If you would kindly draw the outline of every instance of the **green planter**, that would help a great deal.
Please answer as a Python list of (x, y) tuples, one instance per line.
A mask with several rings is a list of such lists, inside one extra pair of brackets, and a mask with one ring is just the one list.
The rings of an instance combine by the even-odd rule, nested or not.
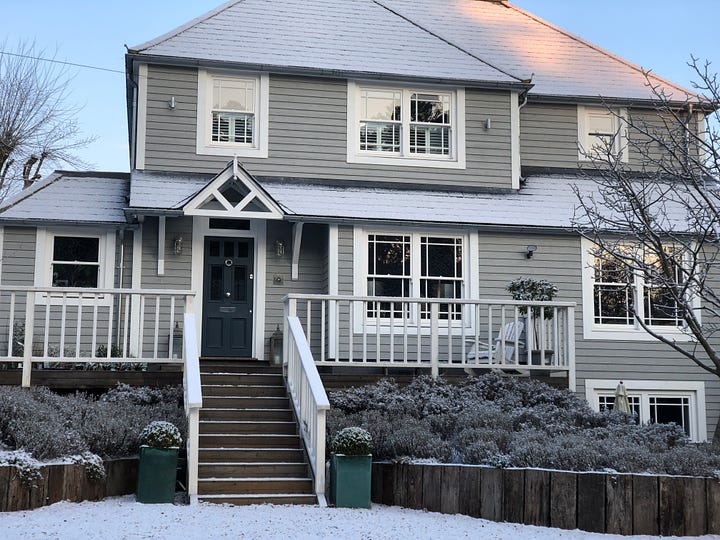
[(140, 450), (140, 455), (136, 501), (143, 503), (172, 503), (174, 500), (178, 458), (178, 448), (157, 448), (142, 446)]
[(371, 487), (372, 455), (354, 456), (339, 454), (332, 454), (330, 477), (330, 500), (336, 507), (359, 508), (371, 508)]

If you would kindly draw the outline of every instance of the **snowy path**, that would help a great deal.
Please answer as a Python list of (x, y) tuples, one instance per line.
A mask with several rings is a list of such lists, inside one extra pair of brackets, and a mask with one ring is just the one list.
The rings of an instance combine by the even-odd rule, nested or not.
[(448, 515), (375, 505), (371, 510), (355, 510), (298, 506), (262, 506), (234, 507), (204, 504), (196, 506), (146, 505), (136, 503), (133, 496), (77, 504), (64, 502), (36, 510), (0, 514), (0, 537), (4, 540), (26, 539), (99, 540), (142, 539), (162, 540), (167, 539), (288, 539), (392, 539), (405, 540), (470, 538), (475, 539), (572, 539), (591, 538), (606, 540), (628, 538), (614, 535), (605, 535), (493, 522), (456, 515)]

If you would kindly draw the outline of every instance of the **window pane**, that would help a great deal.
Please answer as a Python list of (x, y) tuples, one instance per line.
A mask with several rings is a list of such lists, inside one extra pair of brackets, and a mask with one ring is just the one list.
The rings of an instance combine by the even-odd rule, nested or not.
[(411, 99), (411, 122), (433, 123), (446, 124), (450, 124), (450, 100), (449, 95), (437, 94), (412, 94)]
[(67, 237), (55, 236), (54, 240), (53, 261), (73, 261), (92, 262), (99, 263), (99, 238)]
[(630, 309), (632, 305), (632, 299), (631, 290), (627, 287), (623, 286), (601, 285), (594, 285), (594, 304), (595, 322), (598, 324), (617, 324), (628, 325), (633, 324), (634, 319)]
[(246, 279), (246, 270), (245, 266), (237, 266), (233, 268), (233, 297), (235, 301), (245, 301), (247, 296)]
[[(615, 395), (605, 395), (603, 396), (599, 396), (599, 411), (614, 410)], [(640, 396), (632, 396), (627, 396), (630, 407), (630, 411), (635, 415), (635, 422), (640, 423)]]
[(221, 112), (213, 111), (212, 134), (212, 142), (225, 142), (244, 143), (251, 144), (253, 141), (254, 114)]
[[(421, 237), (421, 265), (420, 296), (427, 298), (462, 298), (462, 238), (425, 237)], [(439, 313), (441, 319), (447, 319), (452, 312), (452, 319), (460, 319), (462, 307), (460, 305), (440, 304)], [(428, 317), (430, 312), (430, 305), (426, 304), (422, 306), (423, 317)]]
[(369, 274), (382, 275), (410, 276), (410, 237), (402, 236), (370, 235), (368, 244), (369, 250)]
[(360, 122), (360, 150), (367, 151), (393, 152), (400, 153), (401, 137), (401, 125), (397, 123), (365, 122)]
[(213, 257), (217, 257), (220, 256), (220, 241), (214, 240), (209, 242), (209, 256)]
[(99, 267), (96, 265), (70, 264), (60, 264), (56, 263), (52, 265), (53, 271), (52, 287), (74, 287), (97, 288), (98, 284), (98, 275)]
[(449, 155), (451, 150), (450, 145), (450, 127), (445, 127), (423, 126), (411, 125), (410, 130), (410, 152), (420, 154)]
[(361, 95), (361, 118), (364, 120), (386, 120), (401, 121), (401, 92), (390, 90), (362, 90)]
[(673, 422), (682, 427), (687, 435), (690, 436), (690, 413), (689, 398), (685, 397), (651, 397), (649, 398), (650, 410), (650, 422), (667, 423)]
[(221, 300), (223, 296), (223, 267), (220, 265), (212, 265), (210, 271), (210, 300)]
[(255, 81), (251, 79), (227, 79), (215, 78), (213, 82), (213, 109), (232, 110), (236, 111), (253, 112), (254, 108), (254, 91)]

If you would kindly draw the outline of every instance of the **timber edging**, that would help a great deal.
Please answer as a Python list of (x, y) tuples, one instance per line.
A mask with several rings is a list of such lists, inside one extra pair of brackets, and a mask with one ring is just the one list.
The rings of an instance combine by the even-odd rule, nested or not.
[(137, 482), (138, 457), (112, 459), (104, 461), (106, 478), (98, 480), (88, 478), (83, 464), (45, 464), (40, 467), (40, 478), (32, 488), (24, 484), (17, 470), (13, 465), (0, 466), (0, 512), (6, 511), (29, 510), (52, 504), (63, 500), (77, 502), (88, 500), (99, 500), (105, 497), (130, 494), (136, 492)]
[(372, 502), (451, 514), (460, 514), (492, 520), (603, 533), (630, 535), (695, 536), (720, 533), (720, 479), (710, 478), (617, 473), (577, 472), (531, 469), (499, 469), (473, 465), (411, 464), (375, 462), (372, 471)]

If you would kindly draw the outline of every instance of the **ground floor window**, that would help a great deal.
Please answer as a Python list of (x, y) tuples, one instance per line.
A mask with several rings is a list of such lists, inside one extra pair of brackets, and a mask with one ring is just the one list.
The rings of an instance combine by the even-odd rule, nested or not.
[[(687, 435), (695, 441), (704, 441), (706, 437), (705, 414), (705, 399), (704, 384), (700, 382), (681, 381), (677, 382), (657, 381), (641, 381), (625, 380), (631, 412), (635, 414), (637, 421), (644, 423), (675, 423), (682, 427)], [(586, 380), (586, 397), (595, 410), (613, 410), (615, 403), (615, 390), (619, 381), (607, 380)]]

